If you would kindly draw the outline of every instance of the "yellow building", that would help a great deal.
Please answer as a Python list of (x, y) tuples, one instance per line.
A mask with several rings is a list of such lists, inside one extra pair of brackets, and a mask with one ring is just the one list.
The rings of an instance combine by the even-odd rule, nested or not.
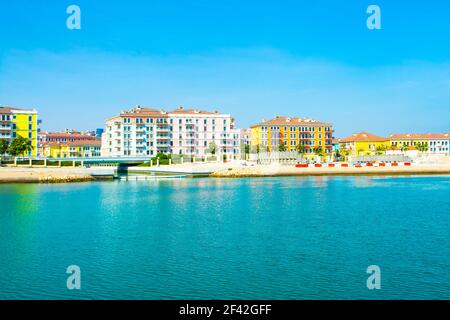
[(340, 150), (347, 150), (349, 156), (355, 156), (374, 155), (378, 153), (384, 153), (388, 148), (390, 146), (389, 139), (366, 132), (359, 132), (340, 140)]
[(294, 151), (303, 149), (303, 153), (307, 156), (314, 156), (319, 146), (323, 155), (332, 154), (333, 125), (329, 123), (321, 122), (308, 118), (294, 118), (277, 116), (276, 118), (267, 121), (263, 120), (262, 122), (251, 127), (251, 136), (250, 145), (253, 152), (258, 151), (262, 152), (271, 151), (281, 151), (279, 150)]
[(101, 139), (97, 137), (94, 132), (82, 132), (71, 130), (67, 130), (63, 132), (42, 132), (39, 136), (39, 145), (38, 150), (40, 156), (55, 158), (65, 158), (88, 157), (99, 157), (101, 152)]
[(40, 145), (40, 155), (51, 158), (63, 158), (94, 157), (99, 157), (101, 150), (101, 140), (84, 140), (86, 141), (64, 142), (47, 142)]
[(33, 151), (23, 156), (37, 156), (38, 123), (38, 114), (36, 110), (28, 110), (10, 107), (0, 107), (0, 139), (8, 139), (10, 143), (18, 136), (28, 139)]

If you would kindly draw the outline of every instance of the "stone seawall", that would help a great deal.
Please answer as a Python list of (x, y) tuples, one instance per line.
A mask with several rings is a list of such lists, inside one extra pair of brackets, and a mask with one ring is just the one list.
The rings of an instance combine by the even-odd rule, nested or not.
[(445, 174), (450, 174), (450, 164), (441, 164), (439, 165), (419, 165), (409, 166), (387, 167), (327, 167), (317, 168), (313, 167), (303, 168), (297, 168), (294, 166), (256, 166), (248, 168), (234, 168), (227, 170), (216, 171), (209, 176), (214, 177), (235, 178), (248, 177), (259, 177), (282, 176), (306, 176), (329, 175), (422, 175)]
[(111, 179), (112, 176), (97, 177), (93, 176), (91, 172), (83, 169), (61, 168), (16, 168), (0, 167), (0, 183), (61, 183), (84, 182), (105, 178), (103, 179)]

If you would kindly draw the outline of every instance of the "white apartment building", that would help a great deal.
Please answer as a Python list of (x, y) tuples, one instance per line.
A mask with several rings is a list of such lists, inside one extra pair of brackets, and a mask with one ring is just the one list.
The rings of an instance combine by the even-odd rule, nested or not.
[(445, 154), (450, 155), (450, 135), (448, 134), (442, 134), (441, 136), (434, 139), (430, 139), (429, 142), (429, 152), (432, 153), (441, 154)]
[(123, 111), (118, 115), (106, 120), (106, 128), (102, 135), (102, 145), (101, 152), (102, 156), (154, 156), (159, 152), (170, 153), (170, 133), (168, 117), (166, 111), (147, 108), (143, 108), (139, 106), (127, 111)]
[(229, 157), (236, 156), (240, 153), (239, 144), (239, 130), (234, 129), (234, 125), (233, 120), (229, 114), (220, 114), (216, 111), (212, 112), (193, 109), (185, 109), (182, 107), (168, 113), (172, 131), (172, 154), (182, 154), (200, 156), (209, 155), (214, 148), (216, 154), (224, 155)]
[(427, 153), (432, 154), (443, 154), (450, 155), (450, 133), (439, 133), (435, 134), (431, 133), (425, 134), (417, 134), (411, 133), (409, 134), (391, 134), (389, 138), (392, 146), (399, 147), (405, 146), (409, 147), (414, 148), (419, 145), (424, 143), (427, 148)]
[(106, 128), (102, 136), (102, 156), (153, 156), (160, 152), (165, 153), (180, 154), (198, 156), (204, 156), (210, 154), (213, 149), (217, 155), (224, 155), (228, 158), (238, 158), (240, 153), (239, 130), (234, 129), (234, 123), (230, 115), (193, 109), (185, 109), (181, 107), (171, 112), (147, 108), (138, 107), (122, 112), (117, 116), (107, 119)]

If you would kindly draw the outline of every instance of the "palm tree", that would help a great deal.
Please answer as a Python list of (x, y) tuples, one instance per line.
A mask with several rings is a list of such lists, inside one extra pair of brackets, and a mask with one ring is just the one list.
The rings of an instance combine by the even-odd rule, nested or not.
[(384, 154), (386, 150), (386, 146), (384, 145), (379, 145), (381, 146), (377, 146), (376, 149), (376, 154), (378, 155), (382, 155)]
[(320, 146), (316, 147), (315, 147), (313, 151), (314, 151), (315, 154), (320, 156), (320, 154), (321, 156), (323, 152), (323, 148)]
[(403, 144), (400, 148), (402, 152), (404, 152), (408, 150), (409, 146), (405, 143), (403, 143)]
[(301, 155), (301, 160), (303, 160), (304, 155), (306, 152), (306, 147), (304, 145), (298, 144), (295, 147), (296, 151)]
[(340, 161), (341, 155), (340, 150), (335, 150), (334, 153), (334, 157), (335, 161)]
[(313, 149), (314, 154), (320, 157), (323, 157), (323, 148), (320, 146), (318, 146)]
[(428, 151), (428, 143), (424, 142), (419, 142), (416, 147), (417, 147), (417, 148), (420, 152), (424, 152)]
[(349, 156), (350, 152), (348, 149), (345, 148), (340, 151), (343, 156), (344, 159), (342, 160), (346, 161), (348, 156)]

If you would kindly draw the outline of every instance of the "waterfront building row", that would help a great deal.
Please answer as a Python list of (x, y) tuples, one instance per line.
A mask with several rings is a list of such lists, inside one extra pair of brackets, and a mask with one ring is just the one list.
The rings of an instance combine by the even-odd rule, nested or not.
[(99, 129), (95, 132), (80, 132), (73, 130), (66, 130), (62, 132), (40, 132), (38, 127), (40, 123), (37, 110), (11, 107), (0, 107), (0, 138), (10, 141), (19, 136), (29, 140), (31, 151), (25, 155), (61, 158), (111, 156), (154, 156), (159, 153), (199, 156), (214, 154), (224, 156), (229, 159), (242, 159), (244, 153), (283, 151), (299, 151), (307, 157), (313, 157), (320, 154), (327, 157), (335, 153), (345, 151), (350, 156), (360, 156), (378, 154), (395, 154), (417, 152), (432, 154), (443, 154), (450, 155), (450, 137), (449, 133), (407, 134), (393, 134), (385, 137), (366, 132), (357, 132), (348, 137), (341, 139), (334, 138), (333, 124), (309, 118), (278, 116), (270, 120), (265, 120), (252, 126), (248, 129), (237, 129), (230, 114), (181, 107), (169, 112), (161, 110), (136, 106), (106, 120), (105, 129)]
[(213, 153), (223, 155), (229, 158), (238, 158), (241, 153), (241, 131), (234, 128), (234, 119), (228, 114), (221, 114), (216, 111), (212, 112), (194, 109), (185, 109), (181, 107), (171, 112), (138, 106), (130, 110), (124, 111), (106, 121), (106, 127), (102, 137), (102, 156), (153, 156), (159, 153), (182, 154), (186, 155), (201, 156)]
[(96, 136), (94, 132), (79, 132), (72, 130), (67, 130), (63, 132), (44, 132), (39, 134), (38, 151), (38, 155), (47, 157), (56, 158), (93, 157), (97, 157), (101, 156), (101, 139)]
[(371, 155), (385, 153), (403, 153), (407, 151), (414, 151), (432, 154), (439, 154), (450, 155), (450, 134), (446, 133), (438, 133), (434, 134), (430, 133), (426, 134), (416, 134), (412, 133), (408, 134), (392, 134), (388, 137), (384, 137), (366, 132), (357, 132), (348, 137), (342, 139), (338, 139), (334, 142), (338, 145), (339, 150), (345, 151), (352, 156), (356, 156)]

